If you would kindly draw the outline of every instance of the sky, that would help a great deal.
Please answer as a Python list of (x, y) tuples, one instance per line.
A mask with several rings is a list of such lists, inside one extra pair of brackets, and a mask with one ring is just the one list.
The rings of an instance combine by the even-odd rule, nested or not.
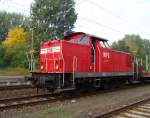
[[(139, 34), (142, 38), (149, 39), (150, 39), (150, 0), (75, 0), (76, 4), (75, 8), (78, 15), (78, 18), (75, 24), (74, 32), (75, 31), (80, 31), (95, 35), (101, 37), (108, 39), (111, 42), (116, 41), (122, 38), (127, 34)], [(30, 13), (30, 6), (33, 1), (34, 0), (1, 0), (0, 5), (0, 10), (5, 10), (9, 12), (16, 12), (21, 13), (25, 15), (29, 15)]]

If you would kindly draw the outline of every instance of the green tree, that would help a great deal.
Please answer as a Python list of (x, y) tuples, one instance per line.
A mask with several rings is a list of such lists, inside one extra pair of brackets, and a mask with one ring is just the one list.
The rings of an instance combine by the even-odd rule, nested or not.
[(138, 59), (139, 62), (143, 62), (141, 64), (143, 69), (145, 69), (146, 61), (146, 55), (148, 55), (149, 57), (149, 61), (150, 63), (150, 41), (146, 39), (142, 39), (139, 35), (126, 35), (124, 38), (116, 42), (113, 42), (112, 44), (112, 48), (117, 50), (124, 51), (132, 53), (135, 58)]
[(33, 30), (34, 28), (34, 35), (37, 35), (35, 36), (39, 38), (37, 39), (41, 39), (39, 42), (42, 40), (46, 39), (59, 38), (59, 39), (63, 37), (64, 35), (65, 34), (71, 32), (74, 27), (74, 24), (77, 18), (77, 13), (76, 15), (74, 6), (75, 4), (74, 0), (35, 0), (31, 7), (31, 26)]
[[(36, 51), (38, 54), (39, 55), (40, 43), (43, 41), (45, 41), (57, 38), (60, 39), (66, 34), (70, 33), (74, 27), (74, 24), (77, 18), (77, 14), (75, 12), (75, 7), (74, 9), (75, 4), (74, 0), (34, 0), (34, 2), (31, 6), (30, 26), (30, 37), (29, 41), (31, 42), (33, 36), (34, 42), (34, 50), (36, 47)], [(35, 54), (36, 62), (39, 63), (39, 56), (37, 58)], [(30, 42), (30, 47), (32, 47), (31, 44)]]
[(25, 46), (22, 44), (15, 44), (15, 45), (7, 47), (5, 50), (5, 53), (3, 59), (7, 65), (4, 66), (7, 67), (16, 67), (27, 68), (28, 66), (28, 64), (26, 56), (26, 51), (27, 51)]
[(122, 40), (117, 41), (119, 42), (113, 42), (112, 44), (112, 48), (116, 50), (128, 52), (131, 52), (129, 51), (129, 47), (130, 46), (126, 45), (126, 43), (124, 39)]
[(4, 61), (5, 50), (6, 50), (1, 44), (0, 46), (0, 68), (3, 68), (7, 66), (6, 63), (5, 59)]

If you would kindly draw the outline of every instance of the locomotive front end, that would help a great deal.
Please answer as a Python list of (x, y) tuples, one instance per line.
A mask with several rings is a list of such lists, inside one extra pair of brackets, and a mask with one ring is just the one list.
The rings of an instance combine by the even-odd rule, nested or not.
[[(37, 72), (32, 72), (32, 76), (34, 84), (35, 85), (38, 87), (45, 88), (49, 90), (70, 90), (75, 89), (77, 84), (81, 82), (76, 82), (80, 79), (75, 79), (76, 75), (76, 73), (83, 73), (89, 72), (93, 69), (92, 66), (94, 64), (91, 64), (91, 56), (89, 56), (91, 52), (91, 48), (89, 44), (89, 40), (88, 36), (87, 36), (82, 33), (78, 33), (80, 34), (70, 35), (66, 36), (68, 37), (64, 37), (64, 40), (55, 40), (41, 43), (40, 48), (40, 70), (37, 74)], [(82, 65), (84, 66), (79, 66)]]
[(62, 46), (62, 42), (57, 40), (53, 40), (55, 41), (50, 41), (41, 43), (40, 48), (40, 71), (38, 72), (32, 72), (32, 79), (33, 84), (37, 87), (43, 88), (47, 88), (49, 90), (53, 90), (61, 87), (60, 82), (63, 75), (63, 59)]
[(63, 61), (62, 46), (62, 42), (58, 41), (48, 41), (50, 42), (41, 43), (40, 56), (40, 72), (45, 73), (58, 73), (62, 72)]

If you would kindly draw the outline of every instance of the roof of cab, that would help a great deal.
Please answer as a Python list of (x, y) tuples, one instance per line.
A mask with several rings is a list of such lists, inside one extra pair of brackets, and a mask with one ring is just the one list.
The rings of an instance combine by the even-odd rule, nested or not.
[(67, 39), (72, 36), (84, 34), (83, 35), (89, 36), (93, 38), (93, 40), (105, 41), (109, 41), (108, 40), (97, 36), (86, 33), (82, 32), (74, 32), (72, 33), (65, 36), (64, 35), (64, 39)]

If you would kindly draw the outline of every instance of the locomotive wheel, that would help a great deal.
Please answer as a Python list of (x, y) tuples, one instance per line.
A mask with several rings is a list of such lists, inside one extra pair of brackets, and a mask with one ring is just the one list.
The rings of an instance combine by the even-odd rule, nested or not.
[(110, 85), (109, 81), (108, 80), (106, 81), (102, 81), (102, 89), (106, 89), (106, 90), (111, 88)]
[(102, 82), (102, 88), (105, 89), (113, 89), (118, 88), (124, 85), (126, 81), (125, 79), (109, 79), (111, 80), (106, 80)]
[(141, 82), (141, 84), (145, 84), (146, 82), (146, 80), (144, 78), (140, 80)]

